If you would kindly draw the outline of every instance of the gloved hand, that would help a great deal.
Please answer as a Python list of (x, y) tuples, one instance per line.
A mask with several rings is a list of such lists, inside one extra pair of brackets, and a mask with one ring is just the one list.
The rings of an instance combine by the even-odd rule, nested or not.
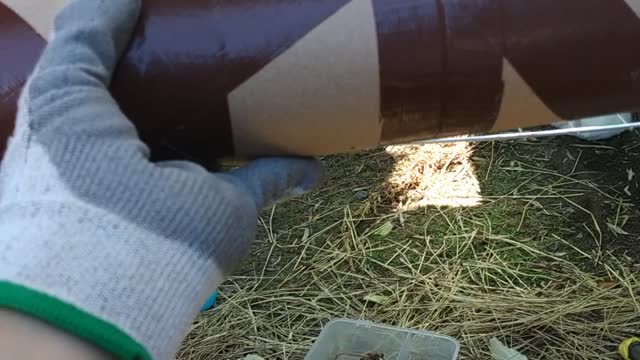
[(129, 38), (140, 9), (140, 0), (72, 0), (56, 19), (53, 38), (22, 93), (16, 129), (2, 164), (0, 175), (0, 305), (39, 318), (88, 340), (124, 359), (170, 359), (176, 351), (189, 325), (206, 297), (241, 261), (254, 237), (259, 209), (282, 198), (301, 194), (318, 182), (322, 170), (316, 161), (305, 159), (262, 159), (228, 174), (213, 174), (194, 164), (184, 162), (150, 163), (148, 148), (138, 139), (135, 128), (121, 112), (107, 90), (115, 65)]

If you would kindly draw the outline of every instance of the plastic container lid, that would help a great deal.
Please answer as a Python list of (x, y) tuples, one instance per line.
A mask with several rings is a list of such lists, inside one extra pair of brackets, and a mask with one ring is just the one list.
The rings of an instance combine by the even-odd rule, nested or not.
[[(570, 128), (577, 128), (593, 126), (605, 126), (627, 124), (633, 122), (633, 117), (631, 113), (621, 113), (617, 114), (583, 119), (566, 122), (563, 122), (552, 124), (557, 128), (565, 129)], [(619, 135), (628, 129), (613, 129), (611, 130), (605, 130), (601, 131), (575, 134), (575, 136), (582, 139), (590, 141), (595, 141), (608, 139)]]
[(331, 321), (327, 324), (305, 358), (305, 360), (423, 360), (453, 360), (457, 359), (460, 347), (458, 342), (454, 338), (426, 331), (420, 331), (377, 324), (365, 321), (340, 319)]

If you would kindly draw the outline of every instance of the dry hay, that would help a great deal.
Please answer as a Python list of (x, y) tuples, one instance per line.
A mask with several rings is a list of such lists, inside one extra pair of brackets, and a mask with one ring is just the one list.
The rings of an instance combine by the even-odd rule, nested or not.
[[(354, 234), (347, 231), (333, 241), (314, 235), (288, 246), (277, 238), (269, 248), (270, 257), (257, 266), (258, 275), (235, 277), (221, 289), (222, 302), (218, 308), (202, 317), (193, 327), (180, 359), (237, 359), (255, 352), (267, 359), (302, 359), (324, 323), (335, 318), (363, 319), (410, 328), (432, 330), (457, 337), (462, 345), (462, 359), (488, 359), (488, 340), (495, 335), (535, 359), (613, 359), (615, 344), (640, 330), (640, 319), (637, 298), (640, 294), (640, 284), (630, 265), (609, 258), (606, 267), (609, 275), (594, 275), (580, 269), (559, 255), (540, 252), (526, 244), (500, 237), (470, 231), (457, 234), (455, 242), (440, 242), (427, 236), (398, 241), (390, 239), (386, 247), (393, 254), (386, 260), (369, 255), (385, 248), (368, 240), (371, 234)], [(531, 255), (531, 260), (516, 261), (507, 258), (502, 254), (515, 249)], [(287, 260), (279, 254), (284, 247), (294, 246), (300, 255)], [(348, 215), (338, 227), (349, 230), (353, 222)], [(479, 241), (488, 244), (480, 252), (472, 244)], [(371, 295), (378, 295), (376, 302), (371, 302)], [(464, 257), (475, 252), (472, 258)]]
[[(467, 145), (458, 144), (453, 147), (431, 147), (415, 165), (403, 161), (408, 153), (415, 159), (416, 147), (390, 149), (400, 162), (389, 183), (379, 186), (396, 190), (399, 205), (410, 202), (398, 195), (403, 187), (409, 192), (427, 189), (418, 180), (437, 177), (443, 170), (471, 169), (468, 158), (481, 168), (482, 179), (498, 179), (493, 183), (484, 183), (484, 190), (493, 192), (477, 207), (429, 207), (411, 211), (380, 211), (373, 195), (364, 201), (350, 201), (354, 188), (363, 188), (357, 177), (348, 178), (333, 167), (334, 177), (323, 192), (276, 207), (263, 216), (252, 260), (243, 271), (221, 287), (219, 307), (201, 316), (194, 324), (179, 355), (179, 360), (238, 359), (253, 353), (268, 359), (302, 359), (326, 322), (336, 318), (362, 319), (403, 327), (431, 330), (459, 338), (462, 347), (460, 359), (488, 359), (489, 340), (494, 336), (528, 355), (530, 359), (577, 360), (616, 359), (616, 345), (626, 338), (638, 334), (640, 327), (640, 259), (612, 253), (603, 248), (603, 233), (613, 230), (599, 223), (597, 214), (578, 202), (588, 190), (621, 207), (612, 224), (627, 229), (621, 220), (632, 206), (617, 193), (601, 188), (574, 170), (580, 167), (570, 164), (571, 171), (565, 174), (500, 155), (492, 146), (470, 156)], [(385, 162), (383, 153), (345, 159), (359, 168)], [(527, 155), (545, 161), (548, 145), (540, 144), (541, 153)], [(580, 223), (566, 223), (578, 214), (584, 215)], [(437, 187), (427, 191), (430, 199), (437, 198)], [(441, 149), (445, 155), (441, 161), (433, 157)], [(328, 161), (330, 167), (341, 162), (339, 157)], [(368, 175), (377, 173), (375, 165)], [(345, 173), (359, 172), (348, 168)]]
[(386, 151), (395, 159), (396, 165), (387, 183), (386, 193), (391, 203), (401, 209), (408, 210), (430, 205), (441, 206), (474, 206), (479, 204), (481, 199), (479, 182), (476, 177), (474, 166), (471, 160), (473, 152), (473, 146), (465, 141), (460, 143), (395, 146), (386, 147)]

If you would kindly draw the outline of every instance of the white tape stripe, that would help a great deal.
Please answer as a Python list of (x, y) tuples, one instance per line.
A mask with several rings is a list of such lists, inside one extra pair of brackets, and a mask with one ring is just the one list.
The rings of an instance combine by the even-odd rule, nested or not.
[(0, 0), (4, 4), (15, 12), (20, 16), (39, 34), (44, 38), (48, 40), (53, 27), (53, 21), (56, 15), (65, 4), (65, 0)]

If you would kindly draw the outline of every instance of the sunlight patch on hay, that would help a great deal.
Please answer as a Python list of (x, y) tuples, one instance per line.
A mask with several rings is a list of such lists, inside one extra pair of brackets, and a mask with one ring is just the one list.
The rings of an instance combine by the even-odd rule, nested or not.
[(461, 142), (459, 143), (389, 146), (385, 150), (396, 160), (396, 165), (386, 185), (386, 193), (391, 203), (399, 209), (406, 210), (411, 210), (427, 206), (471, 207), (481, 204), (482, 199), (480, 186), (471, 160), (474, 150), (470, 143)]

